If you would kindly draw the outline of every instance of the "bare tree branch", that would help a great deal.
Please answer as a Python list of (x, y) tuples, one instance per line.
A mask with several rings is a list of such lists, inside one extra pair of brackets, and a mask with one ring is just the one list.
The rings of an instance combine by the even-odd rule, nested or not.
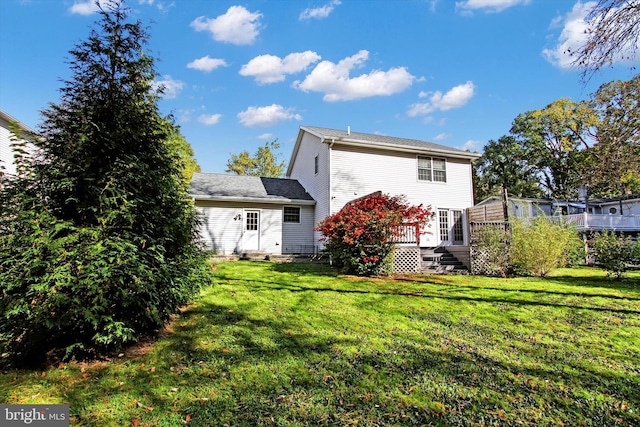
[(582, 69), (581, 77), (583, 81), (587, 81), (602, 68), (619, 61), (632, 61), (637, 57), (640, 39), (640, 0), (599, 0), (585, 19), (589, 26), (586, 31), (588, 35), (585, 44), (577, 51), (570, 54), (575, 57), (572, 64)]

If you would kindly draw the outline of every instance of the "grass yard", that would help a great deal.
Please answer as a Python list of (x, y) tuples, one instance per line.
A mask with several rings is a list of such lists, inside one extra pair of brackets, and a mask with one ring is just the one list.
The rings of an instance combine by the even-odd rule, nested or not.
[(4, 403), (70, 403), (73, 426), (307, 426), (311, 425), (360, 426), (405, 425), (468, 426), (640, 426), (640, 272), (631, 273), (622, 281), (611, 280), (595, 269), (560, 270), (548, 279), (517, 278), (505, 279), (464, 276), (419, 276), (390, 279), (368, 279), (340, 276), (325, 266), (260, 262), (231, 262), (218, 264), (217, 283), (203, 291), (201, 297), (178, 317), (156, 343), (133, 347), (124, 356), (101, 362), (61, 364), (42, 371), (10, 371), (0, 374), (0, 400)]

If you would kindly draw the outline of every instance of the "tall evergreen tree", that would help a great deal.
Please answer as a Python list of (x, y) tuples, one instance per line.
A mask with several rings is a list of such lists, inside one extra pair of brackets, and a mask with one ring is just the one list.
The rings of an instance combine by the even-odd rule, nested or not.
[(103, 352), (125, 344), (156, 330), (209, 279), (204, 252), (196, 245), (197, 222), (193, 207), (186, 198), (182, 164), (179, 155), (166, 140), (176, 133), (173, 124), (159, 113), (157, 105), (158, 95), (151, 86), (156, 75), (153, 58), (144, 50), (149, 35), (140, 22), (129, 22), (123, 0), (112, 0), (102, 6), (99, 20), (87, 39), (70, 51), (72, 76), (61, 89), (61, 100), (44, 111), (41, 137), (35, 141), (39, 153), (32, 161), (22, 161), (20, 177), (2, 182), (0, 243), (0, 347), (18, 360), (35, 361), (51, 348), (65, 348), (67, 357), (86, 352)]

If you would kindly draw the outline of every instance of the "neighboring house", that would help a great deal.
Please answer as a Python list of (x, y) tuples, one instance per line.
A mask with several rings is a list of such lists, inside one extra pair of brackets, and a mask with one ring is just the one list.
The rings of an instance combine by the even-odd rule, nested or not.
[(286, 179), (204, 173), (193, 174), (189, 192), (202, 219), (201, 236), (208, 248), (221, 255), (257, 253), (278, 255), (285, 254), (306, 254), (313, 253), (316, 243), (313, 236), (315, 201), (296, 180)]
[(606, 229), (636, 234), (640, 231), (640, 195), (630, 195), (624, 197), (591, 199), (586, 201), (562, 201), (547, 199), (519, 198), (509, 197), (505, 201), (502, 197), (494, 196), (485, 199), (469, 210), (468, 216), (473, 229), (475, 223), (481, 226), (483, 222), (502, 221), (509, 218), (529, 218), (539, 215), (559, 217), (570, 223), (575, 224), (578, 230), (582, 232), (602, 231)]
[(36, 134), (33, 130), (21, 123), (11, 116), (0, 109), (0, 167), (5, 174), (14, 175), (16, 172), (14, 157), (14, 152), (11, 146), (13, 144), (11, 130), (12, 123), (17, 124), (18, 128), (25, 133), (30, 134)]
[(606, 198), (591, 200), (588, 203), (589, 209), (594, 211), (591, 213), (600, 214), (606, 214), (627, 216), (632, 215), (640, 215), (640, 194), (634, 194), (623, 197), (611, 198)]
[[(474, 204), (471, 161), (480, 155), (424, 141), (370, 134), (308, 126), (301, 126), (299, 131), (286, 174), (288, 178), (296, 179), (316, 201), (314, 222), (319, 222), (329, 215), (336, 213), (349, 201), (377, 191), (392, 195), (405, 195), (409, 204), (431, 206), (435, 215), (429, 227), (420, 239), (419, 246), (426, 248), (446, 247), (462, 260), (467, 261), (469, 240), (465, 210)], [(315, 231), (314, 240), (319, 242), (320, 234)]]

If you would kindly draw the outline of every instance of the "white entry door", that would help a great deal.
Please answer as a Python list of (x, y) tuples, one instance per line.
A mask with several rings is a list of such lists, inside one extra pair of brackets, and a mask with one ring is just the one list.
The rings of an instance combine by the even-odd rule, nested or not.
[(260, 210), (245, 210), (244, 216), (243, 243), (243, 251), (258, 251), (260, 248)]

